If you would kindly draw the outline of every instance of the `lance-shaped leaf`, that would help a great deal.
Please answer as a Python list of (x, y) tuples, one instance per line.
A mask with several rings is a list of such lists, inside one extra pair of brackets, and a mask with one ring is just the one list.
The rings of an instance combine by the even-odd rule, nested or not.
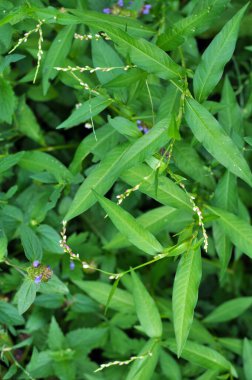
[(65, 219), (68, 220), (82, 213), (92, 206), (97, 201), (91, 190), (93, 188), (101, 194), (105, 194), (112, 186), (115, 181), (123, 171), (139, 162), (144, 161), (145, 159), (153, 154), (166, 144), (169, 140), (167, 133), (167, 119), (160, 122), (145, 135), (136, 140), (134, 143), (117, 147), (107, 155), (82, 184), (78, 190), (67, 214)]
[[(227, 359), (214, 349), (199, 344), (188, 340), (185, 346), (181, 355), (182, 358), (185, 359), (194, 364), (207, 369), (218, 370), (216, 371), (224, 372), (229, 371), (234, 377), (238, 377), (235, 369), (232, 365)], [(166, 343), (170, 350), (175, 353), (176, 351), (176, 343), (174, 339), (168, 339), (167, 343)]]
[(180, 260), (177, 270), (174, 283), (172, 299), (173, 315), (173, 321), (177, 347), (177, 355), (180, 356), (189, 334), (190, 328), (193, 321), (194, 309), (197, 302), (199, 285), (201, 280), (202, 268), (200, 248), (194, 249), (192, 245), (189, 250), (184, 254)]
[(162, 175), (158, 177), (158, 183), (157, 192), (155, 186), (154, 171), (146, 165), (142, 164), (142, 165), (135, 166), (125, 171), (121, 175), (121, 179), (132, 186), (135, 186), (140, 183), (139, 191), (151, 197), (156, 200), (162, 204), (178, 208), (185, 208), (188, 212), (192, 212), (192, 206), (190, 202), (189, 196), (177, 185), (173, 181), (166, 177)]
[(119, 29), (115, 29), (111, 27), (107, 24), (99, 23), (99, 26), (103, 28), (112, 40), (121, 47), (127, 50), (128, 54), (130, 55), (131, 61), (139, 67), (150, 73), (154, 73), (161, 78), (166, 79), (179, 79), (183, 73), (183, 68), (176, 63), (161, 49), (155, 45), (143, 39), (135, 39)]
[[(107, 124), (100, 128), (96, 132), (96, 139), (94, 133), (91, 132), (88, 136), (83, 139), (77, 148), (73, 159), (69, 167), (70, 171), (75, 174), (80, 171), (82, 162), (91, 152), (97, 153), (97, 151), (102, 150), (104, 155), (104, 145), (108, 151), (115, 145), (116, 145), (118, 141), (119, 135), (114, 129), (110, 127), (111, 126)], [(102, 158), (102, 154), (101, 156), (100, 158)]]
[(247, 4), (228, 22), (225, 25), (219, 33), (215, 37), (203, 54), (200, 63), (196, 69), (193, 81), (194, 91), (195, 96), (199, 102), (204, 101), (209, 95), (215, 87), (221, 78), (225, 65), (232, 57), (235, 47), (241, 20), (249, 4)]
[(186, 38), (193, 35), (197, 35), (208, 29), (213, 23), (221, 14), (223, 10), (228, 2), (228, 0), (209, 0), (211, 1), (204, 2), (204, 1), (196, 3), (195, 9), (193, 10), (193, 14), (174, 23), (170, 29), (163, 33), (158, 37), (157, 43), (159, 47), (166, 51), (169, 50), (173, 50), (183, 44)]
[[(168, 206), (162, 206), (149, 211), (141, 215), (137, 220), (143, 227), (148, 229), (151, 233), (155, 234), (165, 229), (167, 233), (168, 232), (179, 232), (189, 224), (192, 222), (192, 215), (184, 210), (179, 210), (172, 208)], [(118, 249), (127, 247), (131, 245), (130, 243), (122, 234), (119, 233), (115, 235), (116, 236), (103, 247), (108, 250), (113, 249)]]
[(143, 284), (133, 270), (131, 274), (133, 285), (133, 296), (137, 315), (142, 327), (144, 332), (151, 338), (158, 337), (162, 336), (162, 323), (159, 312), (155, 303), (153, 299), (148, 292)]
[(99, 191), (99, 193), (104, 194), (110, 189), (115, 181), (119, 175), (117, 168), (119, 165), (126, 149), (128, 148), (128, 145), (122, 145), (114, 148), (92, 171), (79, 188), (75, 196), (65, 217), (65, 220), (69, 220), (85, 211), (91, 207), (97, 201), (92, 189)]
[(228, 321), (234, 319), (238, 317), (246, 311), (252, 304), (252, 297), (242, 297), (228, 301), (224, 303), (218, 307), (204, 319), (204, 322), (209, 323), (219, 323)]
[(161, 252), (163, 248), (156, 238), (147, 230), (142, 227), (131, 214), (126, 211), (116, 204), (95, 192), (95, 196), (103, 208), (110, 218), (117, 229), (134, 245), (143, 251), (151, 255), (155, 255), (156, 253)]
[[(99, 304), (106, 305), (110, 292), (111, 294), (112, 286), (103, 282), (95, 281), (83, 281), (77, 280), (73, 283), (89, 295), (92, 299), (96, 300)], [(133, 298), (130, 293), (124, 290), (117, 288), (114, 293), (109, 305), (113, 310), (124, 312), (128, 311), (133, 312), (134, 308), (134, 303)]]
[(246, 338), (244, 339), (243, 348), (243, 365), (245, 377), (246, 380), (250, 380), (252, 377), (252, 359), (251, 361), (252, 355), (252, 343)]
[(250, 224), (244, 220), (231, 213), (224, 210), (206, 205), (207, 209), (215, 215), (219, 216), (218, 221), (233, 244), (237, 246), (242, 252), (246, 254), (252, 259), (252, 228)]
[(186, 100), (185, 118), (194, 135), (200, 143), (202, 143), (206, 150), (213, 155), (214, 158), (234, 174), (239, 177), (252, 186), (252, 175), (248, 165), (242, 154), (235, 144), (222, 128), (215, 118), (201, 105), (192, 98)]
[(73, 110), (72, 114), (63, 122), (56, 128), (59, 129), (68, 129), (85, 122), (86, 121), (97, 115), (110, 105), (112, 103), (112, 99), (108, 97), (104, 96), (97, 96), (97, 97), (86, 100), (79, 108)]
[(125, 380), (149, 380), (153, 379), (154, 372), (159, 358), (160, 348), (160, 343), (154, 338), (152, 338), (144, 345), (138, 355), (138, 356), (142, 356), (142, 360), (135, 360), (130, 368), (130, 369)]
[(68, 54), (71, 47), (71, 44), (75, 29), (75, 25), (71, 25), (63, 28), (58, 34), (51, 45), (47, 53), (43, 66), (43, 82), (42, 80), (44, 96), (46, 94), (50, 85), (49, 80), (55, 78), (58, 72), (55, 67), (63, 65), (65, 59)]
[(141, 22), (130, 17), (124, 17), (113, 15), (114, 16), (104, 14), (99, 12), (91, 11), (85, 9), (85, 12), (75, 9), (70, 12), (77, 16), (77, 20), (81, 23), (85, 24), (91, 27), (98, 28), (104, 30), (100, 24), (109, 26), (107, 27), (112, 27), (116, 29), (127, 30), (130, 35), (138, 37), (150, 37), (155, 33), (150, 27), (143, 24)]

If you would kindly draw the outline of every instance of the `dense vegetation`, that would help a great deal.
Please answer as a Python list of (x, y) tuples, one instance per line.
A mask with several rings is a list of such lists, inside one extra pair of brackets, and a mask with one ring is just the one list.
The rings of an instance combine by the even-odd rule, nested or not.
[(251, 288), (252, 228), (250, 224), (251, 193), (252, 99), (252, 6), (241, 0), (144, 1), (82, 0), (0, 0), (0, 252), (1, 276), (0, 320), (1, 379), (170, 380), (252, 379), (252, 301)]

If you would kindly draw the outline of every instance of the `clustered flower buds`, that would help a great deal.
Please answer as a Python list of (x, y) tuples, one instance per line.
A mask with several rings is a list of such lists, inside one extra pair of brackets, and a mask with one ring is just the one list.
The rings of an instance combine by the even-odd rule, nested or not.
[[(124, 1), (122, 0), (118, 0), (116, 4), (115, 4), (110, 8), (104, 8), (103, 11), (104, 14), (120, 14), (123, 9), (124, 5)], [(145, 4), (142, 8), (139, 14), (147, 15), (149, 14), (152, 7), (151, 4)], [(132, 1), (131, 0), (126, 8), (126, 9), (130, 10), (131, 8)]]
[(32, 264), (32, 266), (27, 269), (28, 277), (32, 279), (36, 284), (38, 284), (42, 282), (48, 282), (52, 276), (53, 274), (53, 272), (50, 266), (49, 265), (45, 265), (41, 263), (37, 260), (35, 260)]
[(148, 132), (149, 130), (141, 120), (137, 120), (137, 126), (140, 131), (144, 133), (143, 134), (149, 133)]
[(82, 35), (75, 33), (74, 38), (86, 41), (91, 40), (93, 39), (97, 41), (98, 40), (102, 38), (104, 38), (106, 40), (111, 40), (109, 36), (106, 33), (102, 32), (101, 33), (97, 33), (93, 35), (94, 34), (89, 33), (89, 34)]

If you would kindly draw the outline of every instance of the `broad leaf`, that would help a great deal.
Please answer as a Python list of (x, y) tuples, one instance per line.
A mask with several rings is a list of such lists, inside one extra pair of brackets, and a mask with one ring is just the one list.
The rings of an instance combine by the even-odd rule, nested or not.
[(26, 225), (22, 225), (20, 229), (21, 239), (22, 244), (26, 256), (29, 261), (33, 261), (37, 260), (41, 261), (43, 253), (41, 244), (39, 239), (36, 234), (30, 227)]
[(196, 69), (193, 81), (195, 98), (200, 102), (204, 101), (209, 96), (221, 78), (225, 65), (232, 57), (235, 47), (241, 20), (249, 4), (247, 4), (228, 22), (225, 25), (221, 31), (217, 34), (203, 54), (200, 63)]
[(10, 83), (5, 80), (1, 75), (0, 78), (0, 121), (5, 122), (9, 124), (11, 123), (15, 107), (15, 97), (14, 92)]
[(200, 248), (194, 249), (193, 246), (181, 257), (176, 273), (174, 283), (172, 299), (173, 313), (173, 321), (177, 347), (177, 355), (180, 356), (189, 334), (190, 328), (193, 321), (194, 309), (196, 305), (198, 297), (198, 290), (201, 279), (202, 268)]
[(16, 295), (18, 306), (18, 310), (19, 314), (23, 314), (31, 305), (34, 301), (36, 296), (37, 286), (34, 281), (28, 278), (26, 278), (19, 289)]
[(218, 161), (229, 170), (237, 176), (241, 178), (251, 186), (252, 186), (252, 175), (248, 165), (238, 148), (221, 127), (217, 121), (206, 109), (192, 98), (186, 100), (186, 105), (185, 118), (194, 135), (197, 139), (213, 156)]
[(143, 251), (151, 255), (155, 255), (157, 253), (162, 251), (162, 246), (150, 232), (142, 227), (131, 214), (113, 202), (101, 196), (96, 192), (95, 195), (99, 202), (106, 212), (116, 227), (122, 234), (126, 236), (129, 241), (134, 245)]
[(132, 271), (131, 276), (133, 284), (133, 296), (137, 315), (142, 327), (144, 332), (151, 338), (157, 337), (161, 337), (162, 333), (162, 323), (159, 312), (155, 303), (153, 299), (148, 292), (143, 284), (135, 273), (136, 272)]

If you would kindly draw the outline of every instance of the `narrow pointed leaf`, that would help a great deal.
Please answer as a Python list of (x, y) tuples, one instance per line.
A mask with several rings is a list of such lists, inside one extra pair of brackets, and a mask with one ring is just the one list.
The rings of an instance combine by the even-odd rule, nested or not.
[(221, 209), (210, 206), (206, 206), (209, 211), (215, 215), (219, 217), (218, 221), (233, 244), (237, 246), (242, 252), (246, 254), (252, 259), (252, 228), (250, 224), (239, 217), (231, 213)]
[(202, 55), (201, 61), (196, 70), (193, 81), (195, 98), (200, 102), (204, 101), (209, 96), (221, 78), (225, 65), (232, 57), (235, 47), (241, 20), (249, 4), (247, 4), (228, 22), (225, 25), (219, 33), (215, 37)]
[(159, 312), (155, 303), (153, 299), (148, 292), (143, 284), (133, 270), (131, 274), (133, 285), (133, 296), (135, 304), (136, 312), (139, 320), (144, 331), (150, 338), (159, 337), (162, 335), (162, 323)]
[(117, 229), (125, 236), (126, 236), (131, 243), (143, 251), (151, 255), (155, 255), (157, 253), (162, 251), (162, 246), (157, 240), (149, 231), (144, 229), (136, 220), (133, 216), (119, 206), (113, 202), (101, 196), (95, 192), (95, 195), (101, 205), (110, 218)]
[(68, 54), (71, 47), (71, 44), (75, 29), (75, 25), (71, 25), (69, 26), (65, 26), (58, 34), (51, 45), (46, 55), (42, 70), (43, 70), (43, 89), (44, 95), (46, 94), (50, 85), (49, 80), (55, 78), (58, 72), (55, 68), (56, 67), (61, 65)]
[(187, 194), (177, 185), (173, 181), (168, 178), (164, 176), (158, 176), (158, 187), (156, 192), (155, 186), (154, 175), (154, 171), (146, 165), (142, 164), (131, 168), (125, 171), (121, 175), (121, 179), (132, 186), (136, 186), (137, 184), (141, 183), (139, 191), (151, 197), (161, 203), (161, 204), (178, 208), (185, 208), (188, 212), (192, 212), (192, 206), (189, 198)]
[(252, 186), (252, 175), (248, 165), (241, 153), (235, 144), (222, 128), (215, 118), (201, 105), (193, 99), (186, 99), (186, 105), (185, 118), (194, 135), (200, 143), (202, 143), (206, 150), (213, 155), (213, 157), (234, 174), (239, 177)]
[(65, 220), (69, 220), (80, 214), (84, 212), (92, 206), (96, 202), (96, 198), (92, 190), (93, 189), (97, 190), (101, 194), (105, 194), (112, 186), (115, 181), (119, 175), (117, 168), (121, 161), (123, 155), (128, 146), (122, 145), (124, 146), (115, 147), (105, 158), (105, 159), (98, 164), (84, 181), (77, 191), (68, 211), (65, 217)]
[(177, 355), (180, 356), (189, 334), (190, 328), (193, 321), (194, 309), (196, 305), (198, 297), (198, 290), (201, 279), (202, 268), (200, 248), (194, 249), (193, 247), (187, 251), (189, 252), (184, 253), (179, 263), (176, 274), (174, 283), (172, 299), (173, 313), (173, 321), (177, 347)]
[(246, 380), (250, 380), (252, 377), (252, 343), (246, 338), (244, 339), (243, 348), (243, 365), (245, 377)]
[[(222, 355), (218, 352), (213, 349), (199, 344), (191, 341), (187, 341), (182, 353), (181, 358), (185, 359), (194, 364), (207, 369), (218, 370), (216, 371), (224, 372), (229, 371), (235, 377), (237, 377), (237, 373), (231, 363)], [(174, 339), (170, 339), (166, 342), (170, 350), (175, 353), (176, 351), (176, 343)]]
[(108, 97), (104, 96), (97, 96), (97, 97), (86, 100), (79, 108), (73, 110), (72, 114), (63, 122), (56, 128), (58, 129), (68, 129), (78, 125), (90, 119), (100, 113), (112, 103), (112, 99)]
[(238, 317), (246, 311), (252, 304), (252, 297), (242, 297), (228, 301), (224, 303), (218, 307), (204, 319), (205, 324), (206, 323), (219, 323), (228, 321), (234, 319)]
[(119, 29), (115, 29), (106, 24), (101, 23), (100, 25), (107, 33), (112, 40), (121, 47), (125, 48), (130, 56), (132, 62), (142, 69), (150, 73), (154, 73), (159, 77), (165, 79), (179, 79), (183, 73), (183, 69), (168, 56), (165, 52), (155, 45), (143, 39), (135, 39)]

